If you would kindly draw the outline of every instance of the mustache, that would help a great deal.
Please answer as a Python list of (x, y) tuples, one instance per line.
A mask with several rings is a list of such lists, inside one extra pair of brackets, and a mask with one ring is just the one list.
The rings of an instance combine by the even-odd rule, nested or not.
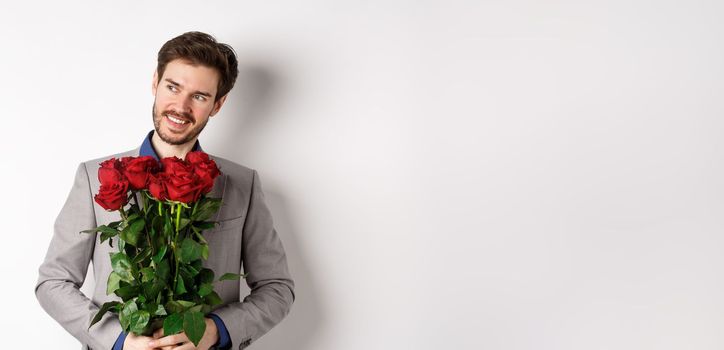
[(195, 121), (193, 117), (190, 113), (183, 113), (185, 112), (180, 113), (172, 110), (167, 110), (162, 113), (162, 116), (168, 115), (176, 118), (181, 119), (187, 120), (195, 123)]

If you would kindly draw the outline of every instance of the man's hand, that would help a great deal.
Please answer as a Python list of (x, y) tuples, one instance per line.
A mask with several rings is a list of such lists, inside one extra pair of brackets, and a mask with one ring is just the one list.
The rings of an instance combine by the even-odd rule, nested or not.
[(123, 346), (123, 350), (153, 350), (157, 349), (147, 344), (151, 341), (155, 339), (145, 336), (138, 336), (130, 332), (126, 337)]
[[(162, 350), (209, 350), (219, 339), (219, 335), (214, 320), (205, 317), (206, 329), (204, 334), (197, 348), (193, 343), (189, 341), (188, 337), (184, 332), (159, 338), (151, 341), (153, 342), (146, 344), (152, 348), (158, 348)], [(163, 329), (161, 328), (154, 333), (154, 339), (162, 335)]]

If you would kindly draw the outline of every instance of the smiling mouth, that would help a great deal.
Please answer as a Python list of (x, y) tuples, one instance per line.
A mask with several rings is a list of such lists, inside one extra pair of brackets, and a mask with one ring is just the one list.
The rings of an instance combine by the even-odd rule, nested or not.
[(178, 126), (183, 126), (187, 124), (191, 123), (190, 120), (166, 113), (164, 115), (169, 121)]

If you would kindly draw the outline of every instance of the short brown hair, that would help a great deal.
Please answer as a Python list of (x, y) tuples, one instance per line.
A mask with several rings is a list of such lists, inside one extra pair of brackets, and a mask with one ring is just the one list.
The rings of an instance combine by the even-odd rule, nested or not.
[(187, 32), (168, 41), (162, 46), (158, 53), (157, 67), (158, 79), (160, 81), (163, 74), (168, 63), (176, 59), (182, 59), (194, 65), (203, 65), (217, 70), (220, 77), (215, 98), (215, 102), (228, 93), (233, 87), (238, 74), (238, 63), (237, 58), (233, 49), (230, 45), (217, 42), (215, 38), (208, 34), (196, 31)]

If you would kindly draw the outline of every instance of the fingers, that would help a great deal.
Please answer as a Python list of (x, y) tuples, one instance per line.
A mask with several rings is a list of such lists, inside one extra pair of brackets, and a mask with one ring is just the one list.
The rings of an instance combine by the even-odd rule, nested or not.
[(185, 333), (181, 333), (167, 336), (155, 339), (147, 344), (151, 347), (159, 347), (174, 346), (180, 343), (184, 343), (189, 341)]
[(156, 350), (151, 347), (147, 346), (149, 341), (153, 340), (153, 338), (145, 336), (139, 336), (131, 333), (127, 335), (127, 336), (124, 342), (123, 349), (126, 350)]
[[(163, 328), (160, 328), (153, 332), (152, 339), (147, 340), (149, 341), (157, 339), (162, 338), (164, 334)], [(174, 345), (167, 345), (169, 346), (157, 347), (153, 349), (155, 350), (171, 350), (176, 346)]]

